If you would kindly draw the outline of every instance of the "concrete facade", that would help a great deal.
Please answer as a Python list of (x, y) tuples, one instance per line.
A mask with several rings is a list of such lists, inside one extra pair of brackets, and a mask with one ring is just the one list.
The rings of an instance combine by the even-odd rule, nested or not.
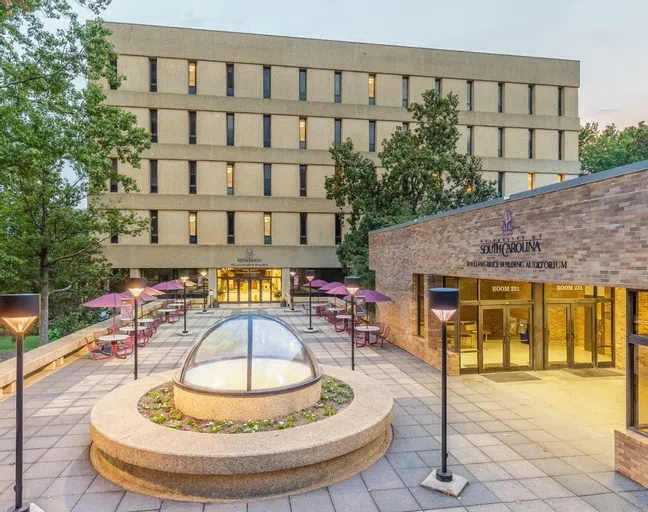
[[(113, 193), (108, 198), (147, 217), (147, 210), (158, 212), (158, 243), (152, 244), (148, 235), (107, 245), (105, 254), (114, 266), (135, 269), (227, 268), (251, 248), (263, 266), (285, 269), (297, 267), (336, 268), (335, 205), (325, 199), (324, 179), (334, 171), (328, 149), (333, 141), (335, 119), (342, 119), (342, 139), (351, 138), (356, 148), (377, 161), (382, 141), (411, 117), (402, 103), (402, 78), (408, 77), (410, 102), (420, 101), (423, 91), (434, 88), (438, 79), (442, 94), (458, 93), (461, 129), (472, 125), (474, 155), (481, 157), (488, 179), (501, 180), (504, 195), (526, 190), (530, 171), (544, 177), (537, 182), (554, 183), (560, 174), (570, 178), (578, 175), (578, 112), (579, 62), (572, 61), (486, 54), (113, 23), (108, 24), (118, 56), (117, 71), (127, 77), (118, 90), (107, 90), (107, 103), (128, 109), (137, 117), (138, 125), (149, 129), (151, 112), (157, 111), (157, 142), (142, 155), (141, 170), (119, 164), (119, 172), (137, 178), (139, 194)], [(272, 214), (272, 244), (263, 243), (263, 213)], [(197, 168), (196, 193), (189, 193), (189, 162), (195, 161)], [(270, 196), (264, 196), (264, 167), (272, 165), (272, 188)], [(235, 213), (235, 243), (229, 242), (226, 211)], [(376, 151), (369, 154), (369, 121), (376, 122)], [(299, 243), (300, 214), (307, 214), (307, 241)], [(151, 192), (150, 161), (157, 162), (157, 192)], [(497, 127), (504, 130), (504, 155), (497, 157)], [(300, 149), (299, 120), (306, 119), (306, 149)], [(334, 101), (335, 72), (342, 74), (340, 103)], [(535, 130), (535, 155), (528, 159), (528, 130)], [(533, 115), (528, 114), (527, 95), (529, 84), (535, 87)], [(228, 195), (226, 176), (228, 164), (234, 167), (234, 188)], [(189, 214), (197, 213), (197, 236), (189, 237)], [(368, 76), (375, 77), (375, 104), (369, 105)], [(196, 89), (189, 88), (189, 62), (196, 65)], [(189, 140), (190, 114), (196, 112), (195, 144)], [(472, 110), (467, 110), (466, 81), (473, 81)], [(234, 116), (233, 143), (228, 145), (227, 115)], [(305, 98), (300, 99), (299, 71), (306, 70)], [(156, 92), (151, 92), (151, 61), (157, 65)], [(264, 67), (270, 72), (269, 99), (264, 94)], [(305, 197), (300, 188), (300, 166), (306, 166)], [(264, 144), (264, 116), (270, 119), (270, 140)], [(560, 131), (564, 137), (562, 161), (558, 159), (557, 142)], [(228, 70), (233, 67), (233, 87), (228, 92)], [(502, 112), (498, 111), (498, 83), (502, 90)], [(563, 90), (563, 112), (558, 111), (558, 93)]]

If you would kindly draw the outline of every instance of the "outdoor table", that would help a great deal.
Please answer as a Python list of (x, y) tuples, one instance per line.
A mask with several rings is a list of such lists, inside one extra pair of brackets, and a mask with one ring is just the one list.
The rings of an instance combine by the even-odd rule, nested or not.
[(169, 320), (169, 314), (175, 312), (175, 309), (165, 308), (167, 309), (157, 309), (158, 313), (162, 313), (165, 314), (165, 321), (168, 322)]
[(185, 305), (182, 303), (173, 303), (168, 306), (171, 306), (173, 308), (181, 308)]
[(365, 341), (364, 343), (360, 345), (356, 344), (356, 346), (364, 346), (368, 344), (369, 342), (369, 336), (371, 332), (376, 333), (380, 331), (380, 327), (376, 326), (358, 326), (354, 328), (356, 331), (365, 333)]
[(106, 343), (111, 342), (111, 356), (117, 356), (118, 346), (118, 342), (122, 342), (128, 339), (130, 336), (123, 334), (116, 334), (112, 335), (107, 335), (101, 336), (97, 338), (98, 341)]
[(144, 318), (146, 319), (141, 319), (139, 320), (139, 324), (146, 324), (153, 323), (154, 321), (154, 319), (148, 318)]
[(326, 309), (328, 310), (326, 311), (333, 312), (342, 312), (346, 310), (344, 308), (340, 308), (330, 307)]
[(349, 314), (338, 314), (336, 317), (337, 320), (343, 320), (344, 322), (344, 327), (346, 330), (348, 321), (349, 320), (353, 317)]

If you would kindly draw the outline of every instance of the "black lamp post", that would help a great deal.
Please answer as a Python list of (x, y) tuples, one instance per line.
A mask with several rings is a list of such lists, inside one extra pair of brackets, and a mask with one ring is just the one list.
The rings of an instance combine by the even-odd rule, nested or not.
[(315, 270), (305, 270), (305, 276), (309, 283), (309, 327), (303, 330), (306, 332), (313, 332), (317, 330), (312, 326), (312, 282), (315, 276)]
[(127, 281), (126, 288), (134, 298), (134, 376), (134, 380), (137, 380), (138, 376), (138, 301), (139, 297), (146, 287), (146, 280), (142, 278), (131, 278)]
[(200, 273), (202, 277), (203, 297), (203, 309), (202, 313), (207, 313), (207, 271), (201, 271)]
[(459, 302), (459, 290), (455, 288), (429, 288), (429, 307), (442, 324), (441, 357), (442, 361), (441, 404), (442, 441), (441, 454), (441, 470), (437, 469), (423, 482), (423, 486), (438, 490), (456, 496), (460, 494), (467, 482), (464, 478), (449, 471), (447, 467), (447, 342), (447, 323), (457, 311)]
[(296, 310), (294, 308), (294, 278), (296, 274), (296, 271), (292, 270), (290, 272), (290, 292), (291, 306), (290, 310), (292, 311)]
[(16, 339), (16, 451), (15, 474), (15, 508), (9, 512), (27, 512), (31, 509), (29, 504), (23, 505), (23, 491), (22, 487), (23, 475), (23, 369), (24, 336), (25, 331), (38, 317), (40, 313), (40, 294), (17, 294), (15, 295), (0, 295), (0, 316), (14, 334)]
[(345, 277), (345, 286), (351, 296), (351, 361), (352, 371), (355, 367), (355, 295), (360, 287), (360, 277), (354, 276)]
[(184, 335), (188, 334), (186, 321), (187, 307), (187, 303), (186, 296), (188, 276), (181, 276), (180, 279), (182, 281), (183, 285), (183, 313), (184, 311), (183, 318), (183, 329), (182, 334)]

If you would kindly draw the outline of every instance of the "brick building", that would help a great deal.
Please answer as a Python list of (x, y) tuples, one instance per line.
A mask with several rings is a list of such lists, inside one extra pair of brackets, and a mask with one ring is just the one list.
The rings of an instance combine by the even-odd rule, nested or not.
[(458, 287), (460, 304), (458, 312), (448, 326), (448, 361), (451, 374), (480, 373), (503, 371), (597, 368), (612, 367), (626, 371), (628, 384), (627, 415), (628, 432), (616, 432), (616, 469), (647, 486), (648, 480), (648, 402), (648, 198), (648, 160), (615, 169), (376, 231), (370, 234), (370, 266), (376, 273), (376, 289), (395, 301), (379, 305), (379, 318), (392, 327), (392, 342), (439, 369), (441, 328), (428, 306), (427, 288), (439, 286)]

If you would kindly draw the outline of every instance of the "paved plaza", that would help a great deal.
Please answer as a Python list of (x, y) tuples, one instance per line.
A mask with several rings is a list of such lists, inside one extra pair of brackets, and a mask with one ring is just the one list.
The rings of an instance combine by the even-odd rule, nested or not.
[[(470, 481), (460, 500), (420, 488), (420, 483), (440, 462), (440, 372), (390, 344), (383, 348), (364, 347), (356, 350), (356, 368), (386, 385), (394, 395), (394, 442), (385, 457), (360, 474), (322, 490), (277, 499), (233, 504), (205, 504), (164, 501), (125, 491), (97, 475), (89, 461), (90, 411), (99, 398), (132, 378), (132, 358), (94, 361), (87, 355), (30, 384), (25, 393), (25, 497), (48, 512), (138, 512), (142, 511), (181, 512), (328, 512), (400, 512), (444, 509), (448, 512), (631, 512), (648, 509), (648, 491), (613, 471), (613, 429), (624, 427), (625, 379), (622, 375), (587, 377), (564, 371), (527, 373), (538, 379), (515, 382), (496, 382), (480, 374), (449, 378), (449, 428), (450, 468)], [(181, 323), (161, 325), (150, 344), (140, 350), (140, 376), (178, 368), (199, 333), (220, 318), (241, 310), (221, 308), (207, 315), (190, 313), (187, 326), (195, 336), (180, 336)], [(14, 399), (9, 397), (0, 402), (0, 511), (14, 504)], [(350, 367), (350, 345), (346, 333), (338, 333), (322, 319), (313, 319), (320, 332), (303, 335), (321, 363)], [(301, 328), (309, 323), (306, 315), (277, 309), (264, 309)]]

